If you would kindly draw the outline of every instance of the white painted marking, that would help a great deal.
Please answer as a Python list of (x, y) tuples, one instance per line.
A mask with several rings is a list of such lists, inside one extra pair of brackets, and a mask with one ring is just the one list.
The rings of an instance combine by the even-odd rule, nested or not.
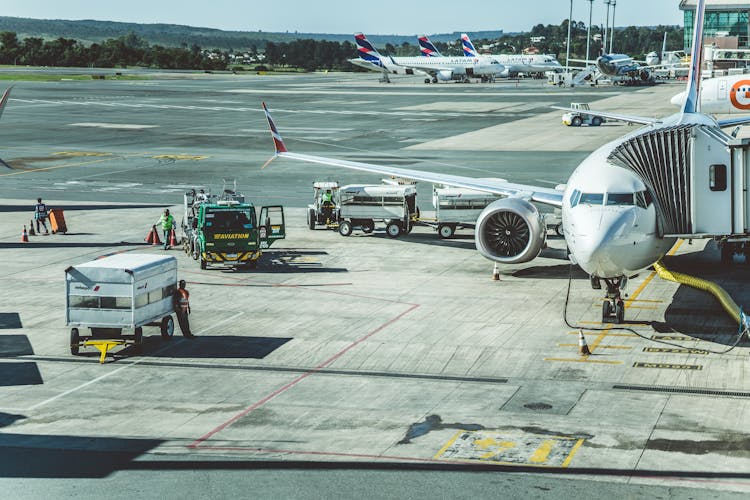
[[(121, 371), (138, 364), (148, 358), (144, 357), (137, 360), (98, 377), (90, 381), (68, 390), (62, 393), (35, 404), (24, 410), (25, 411), (30, 411), (45, 405), (82, 389), (111, 376)], [(244, 312), (240, 312), (226, 319), (201, 330), (194, 335), (199, 335), (228, 322), (244, 314)], [(170, 348), (172, 344), (168, 344), (154, 353), (155, 354), (159, 354)]]
[(87, 127), (98, 128), (112, 129), (135, 130), (143, 129), (156, 128), (160, 126), (156, 125), (124, 124), (106, 123), (84, 122), (79, 123), (73, 123), (69, 126)]

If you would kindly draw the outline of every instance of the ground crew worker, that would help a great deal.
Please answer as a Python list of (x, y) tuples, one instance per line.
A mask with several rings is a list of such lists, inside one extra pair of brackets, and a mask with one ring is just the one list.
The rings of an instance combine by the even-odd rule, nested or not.
[(165, 209), (163, 214), (157, 223), (161, 225), (164, 237), (164, 250), (171, 248), (170, 244), (170, 234), (175, 224), (174, 217), (170, 214), (169, 209)]
[(332, 197), (332, 193), (329, 188), (326, 192), (322, 194), (321, 200), (322, 204), (322, 213), (326, 220), (326, 223), (330, 223), (330, 218), (331, 220), (334, 205)]
[(45, 230), (44, 234), (46, 235), (50, 234), (46, 225), (46, 220), (48, 216), (48, 210), (45, 203), (44, 205), (41, 198), (38, 198), (35, 207), (34, 218), (36, 221), (36, 229), (37, 233), (41, 233), (40, 228), (40, 222)]
[(189, 299), (189, 292), (185, 289), (186, 283), (184, 280), (180, 280), (178, 286), (173, 295), (173, 307), (175, 311), (182, 334), (188, 338), (195, 337), (190, 330), (188, 316), (190, 312)]

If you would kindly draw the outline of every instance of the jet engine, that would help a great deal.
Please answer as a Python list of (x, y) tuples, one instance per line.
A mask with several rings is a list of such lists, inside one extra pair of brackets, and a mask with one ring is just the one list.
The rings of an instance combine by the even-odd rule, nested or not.
[(437, 78), (442, 81), (451, 81), (453, 78), (453, 71), (451, 70), (441, 70), (437, 72)]
[(505, 198), (496, 201), (487, 206), (477, 219), (475, 231), (475, 242), (477, 250), (488, 259), (501, 263), (510, 264), (527, 262), (537, 257), (546, 241), (546, 232), (543, 218), (535, 206), (528, 201), (518, 198)]

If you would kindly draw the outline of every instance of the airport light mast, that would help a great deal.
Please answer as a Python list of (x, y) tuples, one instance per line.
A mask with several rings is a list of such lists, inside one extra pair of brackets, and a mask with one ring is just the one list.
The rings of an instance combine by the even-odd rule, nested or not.
[(570, 7), (568, 29), (567, 35), (566, 60), (566, 72), (570, 71), (569, 63), (570, 57), (571, 33), (572, 16), (573, 6), (573, 0), (570, 0)]
[(609, 53), (613, 53), (613, 42), (615, 30), (615, 18), (616, 4), (616, 0), (611, 0), (612, 4), (612, 24), (610, 37), (609, 42)]
[(611, 0), (604, 0), (604, 3), (607, 5), (606, 18), (604, 34), (603, 42), (602, 47), (602, 53), (606, 52), (607, 48), (608, 35), (609, 25), (609, 9), (611, 4)]
[(590, 59), (590, 50), (591, 32), (592, 14), (593, 4), (594, 0), (588, 0), (590, 3), (590, 11), (588, 27), (587, 32), (587, 37), (586, 56), (587, 66)]

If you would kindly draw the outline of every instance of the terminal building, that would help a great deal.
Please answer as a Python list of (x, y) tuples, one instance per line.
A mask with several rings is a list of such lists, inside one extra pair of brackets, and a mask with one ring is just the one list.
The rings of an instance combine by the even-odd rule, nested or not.
[[(750, 49), (750, 24), (749, 20), (750, 6), (750, 0), (707, 0), (706, 7), (704, 28), (706, 41), (721, 49)], [(692, 42), (694, 17), (697, 0), (680, 0), (679, 8), (684, 12), (684, 46), (687, 50)]]

